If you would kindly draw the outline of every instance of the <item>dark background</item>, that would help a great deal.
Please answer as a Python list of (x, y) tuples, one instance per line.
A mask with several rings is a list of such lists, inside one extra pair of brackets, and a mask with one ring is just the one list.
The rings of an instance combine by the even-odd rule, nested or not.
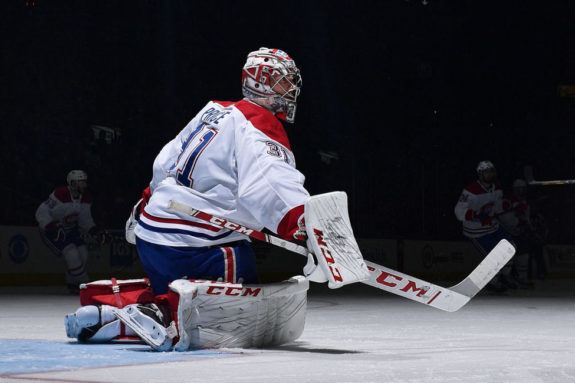
[[(2, 203), (0, 224), (35, 225), (34, 211), (56, 186), (63, 185), (69, 169), (86, 169), (94, 196), (94, 218), (108, 228), (122, 228), (133, 203), (150, 180), (153, 158), (165, 143), (174, 137), (208, 100), (237, 100), (241, 98), (240, 75), (247, 53), (263, 46), (280, 48), (288, 52), (302, 71), (303, 83), (295, 125), (286, 127), (300, 169), (306, 176), (306, 186), (312, 194), (344, 189), (349, 195), (351, 219), (358, 237), (464, 239), (452, 210), (463, 187), (475, 179), (475, 167), (481, 159), (495, 162), (503, 187), (509, 191), (514, 178), (522, 177), (524, 165), (532, 165), (536, 179), (574, 179), (572, 130), (575, 125), (575, 98), (560, 97), (558, 86), (575, 84), (575, 1), (411, 1), (396, 0), (222, 1), (203, 2), (178, 0), (100, 1), (8, 0), (1, 5), (0, 196)], [(530, 187), (533, 208), (546, 216), (552, 242), (573, 243), (575, 189), (570, 186)], [(91, 125), (106, 126), (121, 133), (111, 144), (96, 140)]]

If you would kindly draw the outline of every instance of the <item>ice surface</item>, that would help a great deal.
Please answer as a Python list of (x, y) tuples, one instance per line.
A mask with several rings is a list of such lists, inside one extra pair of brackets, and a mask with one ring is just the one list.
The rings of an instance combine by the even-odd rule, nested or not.
[(15, 289), (0, 288), (0, 382), (98, 382), (102, 383), (149, 382), (362, 382), (575, 382), (575, 292), (571, 281), (560, 285), (545, 280), (532, 292), (516, 292), (508, 296), (478, 296), (458, 312), (448, 313), (364, 286), (347, 286), (338, 290), (328, 290), (315, 284), (311, 286), (307, 319), (303, 335), (297, 342), (277, 348), (251, 350), (231, 349), (178, 353), (155, 353), (144, 345), (133, 344), (109, 345), (81, 345), (65, 337), (64, 315), (77, 310), (78, 298), (48, 289), (19, 292)]

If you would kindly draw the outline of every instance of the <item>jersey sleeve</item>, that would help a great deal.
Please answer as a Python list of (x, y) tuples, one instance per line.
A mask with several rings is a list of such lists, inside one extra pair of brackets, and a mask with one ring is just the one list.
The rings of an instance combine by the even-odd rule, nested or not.
[(469, 207), (469, 203), (473, 196), (470, 192), (464, 189), (460, 195), (459, 199), (455, 206), (454, 210), (456, 218), (460, 221), (471, 220), (473, 212)]
[[(253, 127), (249, 121), (236, 130), (238, 189), (239, 202), (265, 227), (280, 235), (285, 237), (296, 228), (299, 217), (303, 214), (303, 206), (310, 195), (303, 185), (306, 178), (295, 168), (295, 159), (290, 149), (285, 145), (261, 131)], [(281, 124), (277, 122), (282, 130)]]
[(153, 177), (149, 185), (151, 193), (162, 180), (166, 178), (169, 172), (174, 165), (181, 150), (182, 143), (179, 136), (177, 136), (163, 147), (155, 159), (153, 165)]
[(36, 219), (40, 228), (45, 228), (48, 224), (54, 220), (52, 213), (53, 209), (61, 203), (55, 195), (54, 193), (51, 193), (47, 200), (45, 201), (37, 208), (35, 216)]

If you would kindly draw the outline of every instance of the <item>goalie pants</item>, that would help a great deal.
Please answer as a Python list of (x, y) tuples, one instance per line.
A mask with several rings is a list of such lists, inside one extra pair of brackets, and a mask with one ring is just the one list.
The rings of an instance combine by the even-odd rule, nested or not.
[(240, 241), (227, 245), (204, 247), (173, 247), (155, 244), (145, 241), (136, 236), (136, 243), (138, 254), (150, 281), (153, 290), (156, 295), (168, 293), (168, 284), (177, 279), (212, 280), (217, 280), (221, 278), (223, 282), (229, 282), (233, 283), (240, 282), (252, 284), (258, 283), (257, 270), (255, 256), (247, 241)]

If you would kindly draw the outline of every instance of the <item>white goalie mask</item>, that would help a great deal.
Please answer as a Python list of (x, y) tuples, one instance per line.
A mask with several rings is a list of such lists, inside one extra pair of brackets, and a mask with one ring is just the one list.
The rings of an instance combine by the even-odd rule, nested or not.
[(300, 73), (293, 60), (284, 52), (278, 49), (271, 49), (262, 47), (257, 51), (249, 53), (247, 60), (242, 70), (242, 90), (245, 97), (265, 107), (282, 119), (288, 122), (293, 123), (295, 119), (296, 105), (296, 101), (301, 89), (302, 81)]

